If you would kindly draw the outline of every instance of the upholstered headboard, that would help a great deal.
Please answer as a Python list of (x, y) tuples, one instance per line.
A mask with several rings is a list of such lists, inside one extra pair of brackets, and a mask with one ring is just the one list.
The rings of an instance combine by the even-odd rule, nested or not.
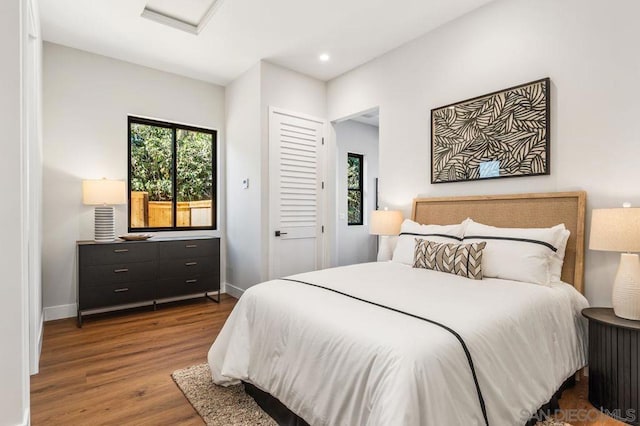
[(520, 194), (430, 198), (418, 198), (413, 201), (412, 220), (422, 224), (452, 224), (459, 223), (468, 217), (478, 222), (493, 226), (525, 228), (550, 227), (562, 223), (571, 233), (567, 245), (561, 279), (572, 285), (582, 293), (584, 288), (584, 232), (586, 201), (586, 191), (573, 192)]

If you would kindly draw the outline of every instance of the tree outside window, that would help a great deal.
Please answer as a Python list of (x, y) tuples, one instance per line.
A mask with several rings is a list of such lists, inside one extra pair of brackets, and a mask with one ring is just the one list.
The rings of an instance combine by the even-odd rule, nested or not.
[(348, 207), (348, 225), (363, 225), (363, 155), (351, 153), (348, 153), (347, 158), (348, 165), (347, 172), (347, 183), (348, 197), (347, 201)]
[(216, 131), (133, 117), (129, 117), (129, 227), (130, 231), (149, 230), (212, 229), (216, 229), (215, 159)]

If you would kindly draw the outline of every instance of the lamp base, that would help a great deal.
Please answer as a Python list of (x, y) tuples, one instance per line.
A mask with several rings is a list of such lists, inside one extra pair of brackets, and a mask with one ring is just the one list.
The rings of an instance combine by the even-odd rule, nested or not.
[(95, 242), (107, 242), (115, 240), (115, 233), (114, 210), (114, 206), (97, 206), (95, 209), (95, 214), (94, 218), (95, 224)]
[(613, 287), (612, 301), (614, 312), (618, 317), (633, 320), (640, 320), (640, 257), (636, 254), (622, 253), (620, 261)]
[(391, 242), (389, 236), (379, 236), (379, 246), (378, 250), (377, 261), (381, 262), (382, 261), (388, 261), (392, 259), (393, 251)]

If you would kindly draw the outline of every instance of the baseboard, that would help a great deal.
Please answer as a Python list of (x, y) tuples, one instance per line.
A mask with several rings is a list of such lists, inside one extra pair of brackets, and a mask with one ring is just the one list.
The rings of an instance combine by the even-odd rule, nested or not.
[(61, 305), (49, 307), (44, 307), (44, 322), (62, 319), (76, 317), (77, 313), (77, 304), (68, 304), (66, 305)]
[(23, 426), (30, 426), (30, 407), (27, 407), (24, 412), (22, 422), (20, 425)]
[(230, 295), (238, 299), (241, 297), (245, 290), (244, 290), (229, 283), (225, 283), (225, 292)]
[[(60, 319), (73, 318), (77, 316), (77, 304), (69, 304), (67, 305), (63, 305), (48, 307), (44, 307), (44, 321), (51, 321)], [(241, 296), (244, 290), (238, 288), (224, 282), (221, 286), (221, 293), (227, 293), (237, 298)], [(162, 299), (162, 302), (167, 302), (184, 300), (195, 298), (202, 294), (198, 294), (186, 295), (172, 298)], [(150, 302), (145, 302), (119, 306), (119, 308), (124, 309), (150, 305)], [(107, 307), (109, 308), (91, 310), (86, 312), (96, 313), (113, 311), (114, 307)], [(42, 343), (42, 326), (41, 330), (40, 341), (40, 348)], [(233, 289), (233, 293), (228, 293), (229, 288)], [(217, 292), (208, 294), (217, 295)]]
[(45, 317), (44, 310), (41, 315), (39, 331), (38, 342), (38, 355), (39, 353), (38, 360), (40, 357), (40, 355), (42, 351), (43, 340), (44, 330), (44, 325)]
[(30, 375), (34, 375), (39, 373), (39, 362), (42, 350), (44, 329), (44, 319), (45, 315), (43, 310), (40, 318), (38, 330), (38, 334), (36, 351), (37, 351), (36, 359), (30, 363)]
[[(77, 304), (69, 304), (67, 305), (62, 305), (44, 308), (44, 321), (52, 321), (62, 319), (77, 317)], [(119, 306), (118, 309), (111, 307), (87, 311), (87, 313), (97, 313), (113, 311), (115, 310), (133, 308), (143, 306), (147, 306), (151, 304), (150, 300), (145, 302), (123, 305)], [(194, 294), (162, 299), (158, 302), (169, 302), (191, 299), (202, 296), (201, 292), (197, 294)], [(226, 287), (223, 285), (221, 288), (221, 293), (225, 293)], [(217, 292), (208, 294), (217, 295)], [(236, 289), (241, 292), (243, 290)], [(39, 339), (43, 339), (41, 335)], [(234, 295), (233, 293), (232, 296), (239, 297)]]

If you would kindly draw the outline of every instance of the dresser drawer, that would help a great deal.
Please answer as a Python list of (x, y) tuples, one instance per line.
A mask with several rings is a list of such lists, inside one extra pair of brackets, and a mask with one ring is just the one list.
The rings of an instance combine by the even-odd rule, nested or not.
[(159, 245), (159, 257), (162, 259), (184, 259), (200, 257), (217, 257), (219, 254), (219, 239), (196, 239), (192, 240), (164, 241)]
[(219, 269), (215, 265), (215, 259), (211, 257), (198, 257), (194, 258), (167, 259), (162, 261), (158, 266), (159, 278), (177, 278), (188, 277), (196, 275), (201, 275), (210, 274)]
[(206, 274), (208, 275), (193, 276), (189, 278), (161, 279), (163, 280), (158, 281), (156, 289), (156, 296), (158, 299), (205, 292), (218, 290), (220, 286), (218, 274)]
[(84, 310), (147, 301), (152, 301), (154, 298), (154, 288), (157, 283), (151, 282), (136, 282), (138, 283), (117, 284), (95, 287), (82, 291), (79, 296), (79, 309)]
[(140, 242), (136, 243), (132, 243), (89, 245), (80, 246), (80, 265), (87, 265), (124, 264), (122, 263), (138, 262), (154, 260), (157, 255), (157, 248), (155, 243), (151, 242)]
[(208, 292), (220, 291), (220, 239), (204, 236), (192, 236), (188, 239), (168, 238), (158, 238), (152, 241), (138, 242), (114, 242), (100, 243), (92, 241), (78, 241), (78, 272), (77, 289), (78, 327), (82, 326), (83, 310), (105, 309), (112, 306), (155, 301), (180, 296), (203, 295)]
[(118, 284), (151, 280), (156, 277), (156, 262), (151, 261), (145, 262), (124, 263), (101, 265), (92, 265), (81, 267), (79, 284), (81, 288), (100, 286), (110, 284)]

